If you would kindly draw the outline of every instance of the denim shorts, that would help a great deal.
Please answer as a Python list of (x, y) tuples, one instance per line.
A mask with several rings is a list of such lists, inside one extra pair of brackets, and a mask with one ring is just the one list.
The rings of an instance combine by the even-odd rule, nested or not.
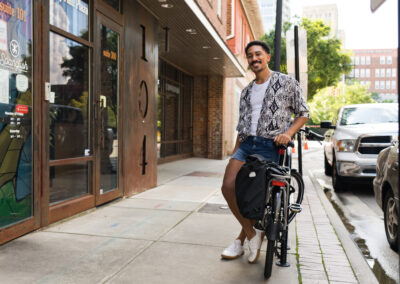
[(245, 162), (248, 155), (254, 154), (258, 154), (262, 156), (268, 160), (273, 161), (277, 163), (279, 162), (279, 148), (275, 144), (273, 140), (258, 136), (248, 136), (240, 145), (239, 147), (232, 157), (234, 159)]

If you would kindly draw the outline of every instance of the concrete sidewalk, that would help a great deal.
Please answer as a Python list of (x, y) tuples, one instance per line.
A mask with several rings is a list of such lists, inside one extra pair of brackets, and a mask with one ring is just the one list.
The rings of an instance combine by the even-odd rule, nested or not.
[(225, 261), (220, 259), (220, 252), (233, 241), (241, 228), (227, 207), (220, 190), (224, 170), (228, 160), (213, 160), (192, 158), (159, 166), (159, 186), (130, 198), (116, 201), (10, 242), (0, 247), (0, 283), (208, 283), (378, 283), (355, 245), (340, 227), (341, 222), (320, 189), (315, 186), (309, 176), (305, 175), (306, 191), (302, 212), (290, 226), (288, 260), (291, 265), (288, 269), (273, 265), (272, 278), (265, 282), (263, 275), (265, 255), (265, 242), (258, 262), (252, 265), (247, 262), (247, 253), (237, 260)]

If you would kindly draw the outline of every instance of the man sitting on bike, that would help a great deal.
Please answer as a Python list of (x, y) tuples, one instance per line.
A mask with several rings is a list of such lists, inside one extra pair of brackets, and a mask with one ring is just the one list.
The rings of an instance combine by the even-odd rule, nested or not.
[[(258, 154), (272, 161), (279, 162), (278, 146), (287, 144), (295, 133), (305, 124), (309, 117), (309, 112), (299, 84), (295, 79), (288, 75), (272, 71), (267, 67), (270, 60), (270, 48), (266, 43), (259, 41), (251, 41), (245, 48), (248, 63), (256, 78), (241, 91), (239, 120), (237, 127), (238, 135), (232, 157), (226, 168), (221, 190), (232, 212), (242, 226), (242, 230), (236, 240), (222, 252), (221, 257), (225, 259), (234, 259), (244, 254), (243, 245), (245, 238), (248, 238), (249, 252), (248, 263), (255, 263), (258, 258), (262, 241), (262, 231), (253, 228), (255, 221), (245, 218), (240, 214), (236, 200), (235, 191), (235, 180), (238, 172), (244, 163), (247, 155)], [(295, 114), (295, 120), (290, 125), (291, 115)]]

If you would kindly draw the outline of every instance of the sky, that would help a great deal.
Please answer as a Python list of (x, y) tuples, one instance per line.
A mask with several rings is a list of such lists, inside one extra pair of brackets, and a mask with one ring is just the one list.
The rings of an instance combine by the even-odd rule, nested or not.
[(398, 48), (398, 17), (397, 13), (398, 9), (397, 4), (398, 0), (387, 0), (372, 14), (370, 7), (370, 0), (290, 0), (290, 7), (292, 16), (296, 14), (301, 16), (302, 12), (302, 7), (307, 6), (331, 4), (337, 4), (338, 9), (339, 29), (345, 30), (345, 49), (367, 49), (394, 48)]

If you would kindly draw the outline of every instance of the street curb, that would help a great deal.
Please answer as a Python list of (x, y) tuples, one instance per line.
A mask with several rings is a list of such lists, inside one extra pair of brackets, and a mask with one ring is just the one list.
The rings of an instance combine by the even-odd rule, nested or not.
[(352, 240), (349, 234), (342, 221), (335, 210), (323, 191), (319, 189), (321, 188), (319, 184), (315, 179), (314, 175), (308, 170), (309, 177), (315, 189), (329, 219), (333, 227), (336, 232), (338, 237), (341, 242), (344, 249), (351, 265), (358, 279), (359, 283), (379, 283), (375, 276), (370, 267), (364, 258), (356, 243)]

